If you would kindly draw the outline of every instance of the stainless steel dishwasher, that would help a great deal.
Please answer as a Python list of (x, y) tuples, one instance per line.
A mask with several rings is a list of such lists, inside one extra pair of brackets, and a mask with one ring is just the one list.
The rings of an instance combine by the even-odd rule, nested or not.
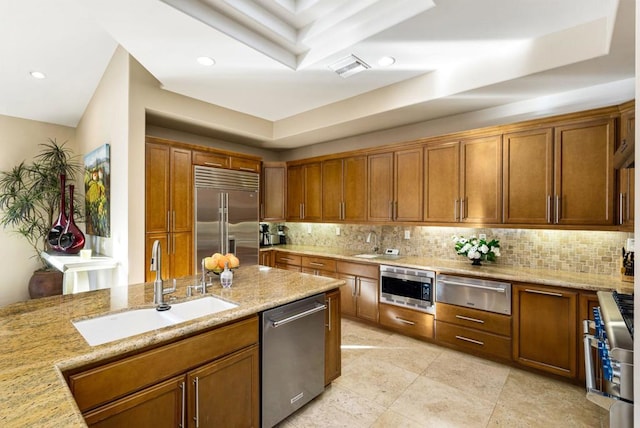
[(325, 294), (319, 294), (266, 311), (262, 313), (261, 332), (262, 398), (262, 427), (272, 427), (324, 391), (325, 339)]

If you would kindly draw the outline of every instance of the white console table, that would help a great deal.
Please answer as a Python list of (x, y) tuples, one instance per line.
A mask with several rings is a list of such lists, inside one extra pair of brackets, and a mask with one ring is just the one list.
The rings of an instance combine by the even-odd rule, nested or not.
[(77, 255), (67, 255), (56, 253), (43, 252), (41, 255), (49, 264), (63, 273), (63, 294), (69, 294), (111, 287), (113, 282), (112, 273), (117, 266), (117, 261), (112, 258), (99, 255), (95, 255), (90, 258), (82, 258)]

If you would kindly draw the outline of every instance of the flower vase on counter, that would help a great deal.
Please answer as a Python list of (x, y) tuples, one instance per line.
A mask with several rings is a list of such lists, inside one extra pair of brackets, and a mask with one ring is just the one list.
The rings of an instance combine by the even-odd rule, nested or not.
[(60, 236), (59, 243), (60, 251), (70, 254), (76, 254), (84, 247), (85, 241), (85, 237), (81, 230), (76, 225), (74, 219), (74, 185), (69, 185), (70, 201), (70, 205), (68, 221), (64, 231)]
[(60, 196), (59, 215), (57, 219), (53, 224), (48, 235), (47, 239), (50, 246), (54, 251), (62, 251), (59, 245), (60, 236), (64, 231), (67, 225), (68, 221), (65, 208), (66, 203), (65, 196), (65, 190), (66, 176), (63, 174), (60, 175)]

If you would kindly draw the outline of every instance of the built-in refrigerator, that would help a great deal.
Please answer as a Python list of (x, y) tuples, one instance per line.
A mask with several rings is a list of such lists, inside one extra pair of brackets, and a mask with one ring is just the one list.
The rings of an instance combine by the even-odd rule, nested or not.
[(246, 265), (258, 264), (259, 238), (259, 174), (241, 171), (236, 171), (200, 166), (194, 166), (194, 173), (195, 253), (195, 272), (200, 272), (202, 259), (215, 253), (233, 253), (239, 258), (241, 266)]

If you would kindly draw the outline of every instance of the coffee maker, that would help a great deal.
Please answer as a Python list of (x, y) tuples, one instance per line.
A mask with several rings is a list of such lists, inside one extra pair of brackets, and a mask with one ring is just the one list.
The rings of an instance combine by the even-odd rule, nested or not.
[(269, 224), (267, 223), (260, 223), (260, 245), (261, 247), (268, 246), (272, 245), (270, 232), (269, 231)]
[(277, 225), (277, 234), (279, 238), (279, 244), (284, 245), (286, 245), (285, 226), (286, 225)]

